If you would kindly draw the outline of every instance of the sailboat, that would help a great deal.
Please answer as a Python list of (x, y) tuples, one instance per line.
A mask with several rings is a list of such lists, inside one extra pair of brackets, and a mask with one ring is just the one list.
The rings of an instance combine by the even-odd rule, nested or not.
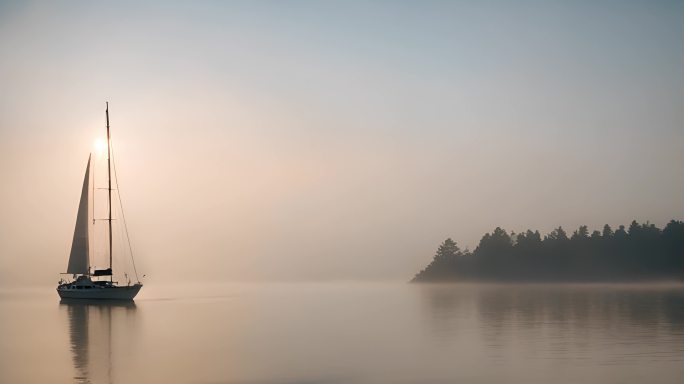
[(88, 215), (90, 204), (89, 194), (91, 157), (88, 158), (78, 211), (67, 270), (64, 275), (72, 275), (75, 280), (71, 281), (61, 279), (57, 288), (57, 292), (62, 299), (117, 300), (133, 300), (142, 287), (142, 283), (137, 279), (137, 272), (135, 273), (137, 281), (133, 284), (129, 281), (123, 286), (113, 280), (112, 249), (112, 177), (111, 173), (112, 167), (111, 142), (108, 107), (108, 102), (106, 108), (107, 150), (107, 174), (108, 182), (107, 193), (108, 219), (108, 245), (109, 267), (105, 269), (96, 269), (91, 273), (90, 257), (89, 220)]

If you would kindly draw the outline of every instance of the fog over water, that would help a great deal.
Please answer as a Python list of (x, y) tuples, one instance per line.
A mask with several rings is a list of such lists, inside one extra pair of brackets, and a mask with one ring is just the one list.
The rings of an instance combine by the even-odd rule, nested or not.
[[(536, 240), (528, 249), (519, 241), (514, 249), (536, 269), (517, 263), (517, 272), (556, 271), (554, 283), (571, 270), (585, 282), (618, 264), (630, 279), (643, 278), (642, 264), (666, 278), (679, 277), (666, 266), (681, 266), (681, 230), (659, 231), (671, 220), (684, 220), (684, 2), (678, 1), (293, 1), (0, 1), (0, 383), (248, 383), (252, 384), (413, 383), (679, 383), (684, 375), (684, 289), (681, 283), (644, 284), (406, 284), (444, 246), (424, 281), (435, 281), (478, 255), (474, 276), (492, 276), (492, 264), (513, 277), (512, 239)], [(106, 100), (109, 106), (117, 180), (113, 195), (122, 199), (138, 272), (145, 286), (134, 302), (60, 302), (54, 286), (66, 270), (88, 154), (93, 153), (90, 217), (90, 267), (107, 268), (104, 138)], [(135, 276), (124, 235), (123, 210), (114, 202), (114, 280), (124, 284)], [(484, 233), (495, 229), (489, 249), (470, 254)], [(643, 223), (644, 236), (617, 229), (633, 220)], [(566, 238), (582, 224), (582, 236)], [(525, 237), (508, 235), (531, 229)]]
[(443, 383), (461, 381), (472, 383), (642, 383), (646, 382), (679, 383), (684, 372), (684, 291), (681, 285), (638, 286), (600, 285), (444, 285), (296, 283), (292, 284), (259, 284), (150, 286), (136, 303), (109, 305), (98, 303), (58, 303), (51, 292), (39, 291), (8, 294), (0, 290), (0, 382), (17, 383), (295, 383)]
[(150, 282), (191, 281), (407, 280), (430, 260), (438, 244), (448, 236), (472, 249), (484, 232), (500, 226), (508, 230), (539, 229), (543, 234), (560, 225), (571, 231), (582, 223), (592, 228), (649, 220), (661, 227), (671, 219), (684, 219), (684, 151), (680, 150), (684, 141), (684, 3), (667, 1), (575, 2), (277, 2), (0, 2), (0, 175), (0, 284), (52, 284), (66, 265), (85, 162), (95, 140), (104, 136), (104, 101), (109, 100), (115, 152), (129, 228), (141, 270)]

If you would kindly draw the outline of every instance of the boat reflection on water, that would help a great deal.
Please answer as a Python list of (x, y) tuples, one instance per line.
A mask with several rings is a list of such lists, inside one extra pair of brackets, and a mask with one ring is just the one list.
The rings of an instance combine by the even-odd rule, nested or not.
[(135, 342), (136, 314), (136, 304), (132, 301), (120, 301), (110, 300), (104, 301), (76, 299), (61, 299), (60, 304), (61, 313), (67, 312), (70, 342), (74, 371), (74, 382), (81, 383), (117, 382), (118, 368), (116, 362), (119, 355), (134, 348), (131, 344)]

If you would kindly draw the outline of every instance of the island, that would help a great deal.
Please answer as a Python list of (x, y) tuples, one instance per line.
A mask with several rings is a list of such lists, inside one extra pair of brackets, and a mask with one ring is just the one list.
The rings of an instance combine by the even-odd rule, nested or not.
[(684, 280), (684, 222), (672, 219), (662, 230), (649, 222), (640, 224), (633, 220), (628, 229), (621, 225), (614, 231), (607, 223), (601, 231), (596, 230), (590, 233), (586, 225), (581, 225), (570, 237), (561, 226), (542, 237), (539, 231), (528, 230), (520, 233), (508, 232), (498, 227), (491, 233), (485, 234), (474, 251), (461, 250), (451, 238), (446, 239), (439, 247), (431, 263), (416, 275), (410, 282), (453, 282), (476, 281), (503, 282), (616, 282), (670, 280)]

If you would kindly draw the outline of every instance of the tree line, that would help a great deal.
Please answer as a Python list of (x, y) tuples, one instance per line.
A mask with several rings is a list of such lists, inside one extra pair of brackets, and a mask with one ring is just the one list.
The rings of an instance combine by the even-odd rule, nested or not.
[(640, 224), (633, 220), (628, 229), (621, 225), (614, 231), (607, 223), (600, 231), (596, 230), (590, 233), (586, 225), (582, 225), (570, 235), (561, 227), (542, 237), (539, 231), (528, 230), (520, 233), (509, 233), (498, 227), (491, 233), (485, 234), (474, 251), (462, 251), (452, 239), (448, 238), (439, 247), (431, 263), (413, 278), (412, 282), (479, 281), (551, 281), (574, 282), (631, 281), (684, 279), (684, 222), (672, 220), (662, 230), (649, 222)]

